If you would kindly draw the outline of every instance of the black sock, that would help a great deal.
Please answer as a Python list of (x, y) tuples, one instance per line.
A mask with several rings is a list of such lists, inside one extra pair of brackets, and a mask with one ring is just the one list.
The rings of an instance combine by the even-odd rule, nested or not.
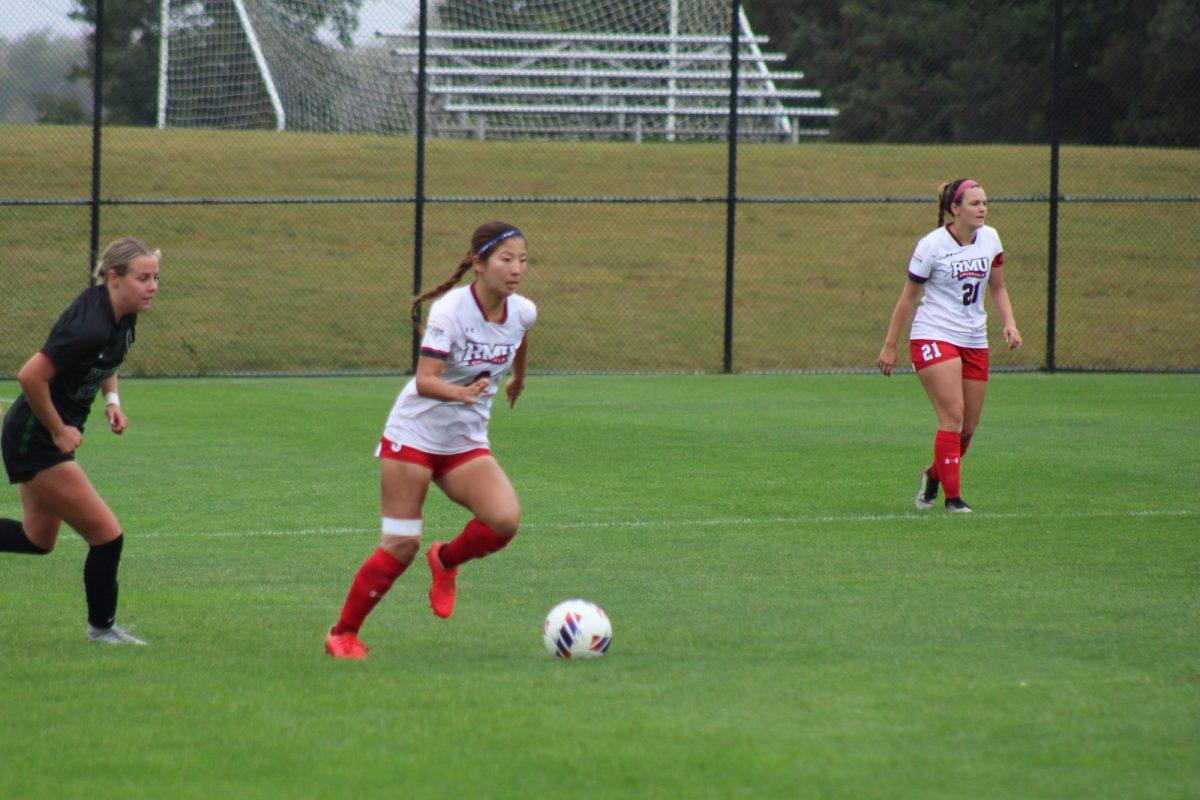
[(88, 609), (88, 621), (94, 628), (105, 629), (111, 628), (115, 620), (118, 593), (117, 572), (123, 544), (123, 534), (105, 544), (91, 547), (85, 562), (83, 575)]
[(14, 520), (0, 518), (0, 552), (7, 552), (43, 555), (50, 551), (39, 547), (31, 542), (26, 535), (20, 522)]

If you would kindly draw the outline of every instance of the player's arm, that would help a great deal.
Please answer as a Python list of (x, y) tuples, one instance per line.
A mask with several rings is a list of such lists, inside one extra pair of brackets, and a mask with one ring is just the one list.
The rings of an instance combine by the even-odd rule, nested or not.
[(25, 397), (38, 420), (50, 433), (55, 444), (63, 454), (70, 453), (79, 447), (82, 441), (82, 432), (77, 428), (65, 424), (52, 402), (49, 383), (56, 376), (56, 368), (53, 361), (43, 353), (39, 351), (30, 358), (19, 372), (17, 378)]
[(465, 386), (454, 384), (441, 378), (445, 363), (443, 359), (431, 356), (421, 355), (418, 360), (415, 378), (417, 394), (422, 397), (444, 401), (470, 403), (475, 403), (479, 394), (488, 386), (488, 378), (482, 377)]
[(877, 361), (877, 366), (885, 376), (890, 376), (894, 371), (897, 359), (897, 345), (902, 329), (912, 315), (914, 307), (923, 290), (923, 284), (909, 278), (906, 282), (891, 316), (884, 343)]
[(101, 383), (101, 390), (104, 396), (105, 406), (105, 414), (113, 434), (121, 435), (128, 427), (128, 419), (121, 410), (118, 392), (118, 379), (115, 373)]
[(992, 268), (988, 280), (988, 285), (993, 304), (1003, 323), (1003, 335), (1006, 343), (1011, 350), (1021, 347), (1022, 341), (1020, 333), (1016, 326), (1010, 299), (1004, 281), (1002, 269)]
[(526, 334), (523, 338), (514, 356), (512, 374), (506, 385), (506, 393), (511, 408), (515, 407), (516, 402), (523, 390), (526, 373), (528, 346), (528, 335)]

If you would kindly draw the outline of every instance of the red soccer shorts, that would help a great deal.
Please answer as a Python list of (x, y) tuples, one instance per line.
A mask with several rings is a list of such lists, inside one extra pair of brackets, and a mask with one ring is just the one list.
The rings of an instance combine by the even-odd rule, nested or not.
[(961, 347), (945, 341), (923, 339), (910, 341), (910, 355), (915, 370), (919, 371), (928, 366), (955, 358), (962, 358), (962, 377), (966, 379), (987, 381), (989, 372), (988, 348), (969, 348)]
[(491, 455), (490, 450), (485, 448), (478, 448), (454, 454), (433, 454), (405, 445), (394, 443), (383, 436), (376, 452), (377, 457), (397, 461), (413, 463), (430, 469), (433, 473), (433, 478), (438, 479), (465, 463), (479, 457)]

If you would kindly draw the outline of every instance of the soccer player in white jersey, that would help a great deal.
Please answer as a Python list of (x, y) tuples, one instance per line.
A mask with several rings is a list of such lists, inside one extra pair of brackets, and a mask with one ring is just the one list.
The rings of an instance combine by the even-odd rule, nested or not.
[[(979, 423), (988, 376), (988, 354), (983, 296), (985, 283), (991, 292), (992, 302), (1003, 323), (1003, 337), (1010, 350), (1022, 345), (1003, 277), (1003, 250), (996, 230), (986, 225), (987, 199), (983, 189), (972, 179), (957, 179), (940, 187), (938, 227), (919, 241), (908, 267), (907, 281), (895, 306), (876, 366), (888, 377), (896, 367), (898, 338), (918, 298), (924, 293), (910, 329), (910, 352), (912, 363), (936, 413), (937, 424), (932, 465), (922, 470), (915, 502), (919, 510), (933, 507), (941, 484), (945, 491), (945, 509), (950, 512), (971, 512), (960, 493), (960, 462)], [(947, 212), (954, 219), (944, 225)]]
[[(367, 615), (416, 557), (422, 535), (422, 508), (431, 480), (474, 517), (450, 543), (435, 542), (425, 553), (433, 576), (429, 594), (432, 611), (442, 619), (451, 616), (455, 600), (455, 581), (460, 565), (504, 548), (517, 533), (520, 509), (514, 488), (489, 449), (487, 427), (500, 376), (512, 369), (505, 391), (511, 408), (524, 389), (528, 348), (526, 334), (538, 316), (534, 303), (515, 293), (526, 272), (527, 250), (525, 236), (513, 225), (494, 221), (475, 229), (468, 254), (445, 282), (416, 298), (412, 304), (413, 322), (419, 327), (421, 302), (439, 296), (430, 309), (415, 375), (401, 391), (388, 418), (376, 455), (381, 461), (382, 542), (356, 573), (339, 619), (326, 638), (326, 652), (335, 658), (364, 659), (369, 649), (357, 636)], [(469, 286), (453, 288), (472, 267), (476, 278)]]

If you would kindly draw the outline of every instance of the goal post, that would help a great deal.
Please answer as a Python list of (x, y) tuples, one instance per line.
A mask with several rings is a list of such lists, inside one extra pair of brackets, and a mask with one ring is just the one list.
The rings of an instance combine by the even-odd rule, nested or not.
[[(724, 136), (727, 96), (730, 29), (729, 0), (426, 0), (429, 12), (427, 130), (435, 137), (563, 138), (709, 140)], [(356, 0), (160, 0), (162, 24), (157, 125), (161, 127), (260, 128), (295, 131), (414, 134), (417, 72), (416, 16), (421, 0), (369, 3), (369, 29), (361, 30), (355, 15), (363, 5)], [(764, 51), (768, 39), (755, 35), (743, 8), (737, 20), (740, 97), (745, 98), (743, 138), (796, 141), (797, 133), (821, 135), (826, 129), (799, 126), (800, 117), (829, 118), (836, 110), (788, 105), (791, 100), (820, 97), (814, 89), (778, 88), (779, 82), (799, 81), (802, 73), (771, 68), (786, 56)]]

